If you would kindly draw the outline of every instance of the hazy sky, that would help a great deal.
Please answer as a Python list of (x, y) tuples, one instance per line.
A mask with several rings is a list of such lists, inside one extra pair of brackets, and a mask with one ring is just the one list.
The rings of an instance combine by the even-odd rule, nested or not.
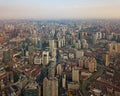
[(0, 19), (4, 19), (2, 18), (9, 19), (16, 19), (20, 18), (22, 19), (27, 18), (31, 18), (48, 19), (59, 19), (66, 18), (71, 19), (78, 18), (76, 19), (85, 18), (120, 18), (120, 0), (0, 0)]

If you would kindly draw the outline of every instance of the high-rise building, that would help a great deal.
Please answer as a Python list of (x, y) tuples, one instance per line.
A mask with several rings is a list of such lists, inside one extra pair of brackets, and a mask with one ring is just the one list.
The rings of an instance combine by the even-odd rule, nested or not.
[(76, 58), (80, 58), (84, 56), (84, 51), (82, 50), (76, 50)]
[(42, 64), (44, 65), (48, 65), (49, 61), (49, 52), (47, 51), (43, 51), (42, 56)]
[(79, 58), (78, 60), (79, 66), (83, 68), (84, 64), (84, 58)]
[(0, 82), (0, 89), (2, 90), (5, 86), (4, 82), (3, 84), (3, 79), (1, 79)]
[(79, 40), (78, 39), (75, 43), (75, 48), (77, 49), (81, 49), (81, 41)]
[(57, 44), (58, 48), (64, 47), (65, 45), (65, 37), (61, 38), (58, 38)]
[(33, 45), (29, 45), (28, 48), (29, 54), (30, 56), (34, 54), (34, 46)]
[(15, 28), (16, 27), (12, 24), (5, 24), (4, 27), (4, 29), (8, 31), (9, 29), (9, 31), (13, 31)]
[(58, 64), (57, 67), (57, 74), (61, 76), (62, 74), (62, 64)]
[[(66, 85), (68, 86), (68, 90), (75, 90), (73, 91), (79, 90), (79, 83), (77, 82), (70, 82)], [(76, 96), (75, 94), (74, 96)]]
[(40, 38), (38, 38), (37, 46), (41, 51), (42, 47), (42, 42)]
[(49, 40), (49, 49), (51, 53), (55, 47), (55, 42), (52, 38), (52, 40)]
[(96, 32), (96, 35), (97, 39), (101, 39), (102, 37), (102, 33), (100, 32)]
[(58, 48), (61, 48), (62, 46), (62, 40), (60, 39), (59, 38), (57, 44)]
[(41, 96), (41, 87), (35, 82), (32, 82), (28, 83), (28, 84), (25, 88), (23, 94), (23, 96)]
[(92, 43), (95, 44), (97, 43), (97, 38), (96, 34), (92, 34)]
[(105, 65), (108, 66), (109, 66), (110, 62), (110, 59), (109, 54), (106, 53), (105, 60)]
[(58, 96), (58, 79), (56, 78), (49, 79), (45, 77), (43, 81), (43, 96)]
[(28, 44), (26, 43), (22, 43), (21, 46), (22, 51), (22, 55), (25, 59), (26, 55), (26, 51), (28, 50)]
[(95, 58), (88, 58), (87, 62), (89, 63), (87, 63), (88, 65), (89, 72), (93, 72), (97, 70), (96, 69), (97, 64), (96, 66), (97, 63)]
[[(34, 44), (33, 46), (32, 44), (28, 46), (29, 59), (29, 64), (33, 64), (34, 60), (33, 55), (34, 57)], [(26, 50), (26, 52), (27, 52), (27, 51)], [(27, 55), (26, 54), (26, 56), (27, 56)]]
[(56, 48), (54, 48), (52, 52), (52, 56), (55, 60), (56, 58), (56, 54), (57, 56), (56, 52)]
[(95, 70), (95, 62), (91, 62), (88, 64), (89, 72), (94, 72)]
[(110, 53), (110, 55), (112, 55), (118, 52), (119, 54), (120, 52), (120, 43), (114, 42), (112, 42), (108, 44), (108, 49)]
[(55, 40), (51, 39), (53, 40), (49, 40), (49, 50), (53, 58), (54, 57), (55, 59), (56, 55), (56, 44)]
[(3, 52), (3, 60), (1, 60), (5, 63), (11, 60), (10, 50), (9, 49), (5, 49)]
[(100, 32), (95, 32), (97, 33), (93, 33), (92, 36), (92, 43), (95, 44), (97, 43), (97, 40), (102, 39), (102, 33)]
[(105, 66), (109, 66), (110, 62), (110, 59), (109, 52), (107, 52), (103, 54), (103, 59)]
[(81, 40), (83, 39), (83, 36), (81, 32), (79, 32), (78, 35), (78, 39)]
[(96, 69), (97, 65), (97, 63), (95, 58), (93, 57), (83, 57), (81, 58), (80, 58), (78, 62), (79, 62), (79, 66), (85, 68), (86, 68), (90, 71), (88, 72), (92, 72), (96, 71), (97, 67)]
[(82, 47), (83, 49), (87, 49), (88, 47), (88, 45), (87, 40), (83, 39), (82, 40)]
[(33, 42), (35, 46), (37, 45), (38, 41), (38, 31), (34, 29), (33, 32)]
[(65, 36), (63, 36), (62, 41), (63, 42), (62, 47), (66, 45), (66, 41)]
[(49, 67), (48, 70), (48, 78), (54, 78), (55, 76), (55, 64), (56, 66), (55, 62), (51, 62)]
[(73, 67), (75, 68), (72, 68), (72, 81), (75, 82), (79, 82), (79, 69), (77, 67)]
[(0, 91), (2, 89), (9, 84), (13, 83), (14, 82), (13, 77), (13, 72), (12, 71), (8, 72), (4, 71), (4, 69), (2, 68), (0, 68)]
[(39, 66), (42, 62), (40, 61), (42, 61), (40, 56), (36, 56), (34, 59), (34, 64), (39, 64)]
[(66, 74), (64, 72), (62, 75), (62, 88), (64, 88), (65, 90), (66, 86)]

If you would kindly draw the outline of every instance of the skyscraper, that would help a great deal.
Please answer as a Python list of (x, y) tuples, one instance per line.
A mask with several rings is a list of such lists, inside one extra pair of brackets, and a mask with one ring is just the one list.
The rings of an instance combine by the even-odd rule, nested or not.
[(49, 49), (51, 53), (55, 47), (55, 44), (53, 39), (51, 40), (49, 40)]
[(56, 58), (56, 42), (52, 39), (53, 40), (49, 40), (49, 50), (53, 58)]
[(42, 56), (42, 64), (44, 65), (48, 65), (49, 61), (49, 52), (47, 51), (43, 51)]
[(103, 55), (103, 59), (105, 66), (109, 66), (110, 62), (110, 59), (109, 52), (105, 52)]
[(62, 75), (62, 88), (66, 88), (66, 74), (64, 72)]
[(48, 69), (48, 78), (54, 78), (55, 76), (55, 64), (56, 66), (55, 62), (51, 62), (51, 63)]
[(96, 71), (97, 67), (96, 69), (97, 66), (97, 63), (95, 58), (89, 58), (87, 62), (88, 62), (88, 66), (89, 72), (93, 72)]
[(62, 74), (62, 64), (58, 64), (57, 67), (57, 74), (61, 76)]
[(32, 81), (33, 82), (29, 82), (27, 86), (26, 84), (25, 90), (24, 88), (23, 96), (41, 96), (41, 88), (37, 83)]
[(48, 79), (46, 76), (43, 81), (43, 96), (58, 96), (58, 82), (57, 78)]
[(80, 58), (84, 56), (84, 51), (82, 50), (76, 50), (76, 58)]
[(5, 49), (3, 52), (3, 62), (5, 63), (11, 60), (10, 50), (9, 49)]
[(72, 81), (77, 82), (79, 82), (79, 69), (76, 67), (75, 66), (72, 70)]
[(42, 47), (42, 42), (40, 38), (38, 38), (37, 46), (41, 51)]

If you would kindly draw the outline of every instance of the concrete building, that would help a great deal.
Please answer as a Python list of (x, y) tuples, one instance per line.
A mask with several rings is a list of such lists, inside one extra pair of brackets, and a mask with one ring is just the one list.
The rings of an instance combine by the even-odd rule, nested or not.
[(52, 40), (49, 40), (49, 49), (51, 53), (55, 47), (55, 42), (52, 38)]
[(102, 39), (102, 33), (100, 32), (95, 32), (97, 33), (93, 33), (92, 36), (92, 43), (95, 44), (97, 43), (97, 40)]
[(96, 32), (96, 38), (98, 39), (102, 39), (102, 33), (100, 32)]
[(94, 95), (97, 96), (101, 96), (102, 91), (98, 89), (94, 89), (92, 90), (91, 90)]
[(58, 96), (58, 80), (55, 78), (49, 79), (45, 77), (43, 81), (43, 96)]
[(90, 62), (88, 66), (89, 70), (89, 72), (94, 72), (95, 70), (95, 63), (94, 62)]
[(92, 34), (92, 44), (96, 44), (97, 42), (97, 38), (96, 34)]
[(35, 82), (30, 82), (25, 88), (23, 94), (23, 96), (41, 96), (41, 87)]
[(58, 64), (57, 67), (57, 74), (61, 76), (62, 74), (63, 69), (62, 68), (62, 64)]
[(55, 40), (51, 39), (53, 40), (49, 40), (49, 50), (52, 56), (52, 57), (56, 58), (56, 44)]
[(69, 55), (69, 59), (74, 59), (75, 57), (75, 56), (74, 52), (69, 52), (68, 57)]
[(103, 61), (105, 65), (105, 66), (109, 66), (110, 62), (110, 59), (109, 52), (105, 52), (103, 55)]
[(61, 48), (62, 46), (62, 40), (60, 39), (59, 38), (57, 44), (58, 48)]
[(68, 90), (78, 90), (79, 88), (79, 83), (74, 82), (70, 82), (69, 84), (68, 82)]
[[(34, 45), (30, 44), (28, 47), (29, 59), (29, 64), (33, 64), (34, 60), (33, 62), (34, 50)], [(27, 51), (26, 50), (26, 52), (27, 52)], [(26, 55), (25, 54), (25, 56), (26, 56)]]
[(112, 55), (116, 53), (120, 53), (120, 43), (114, 42), (112, 42), (108, 44), (108, 49), (110, 53), (110, 55)]
[(86, 68), (90, 71), (88, 72), (92, 72), (96, 71), (97, 63), (95, 58), (91, 57), (83, 57), (85, 58), (80, 58), (79, 61), (79, 66), (83, 68)]
[(81, 41), (82, 45), (83, 50), (84, 49), (87, 49), (88, 48), (88, 44), (86, 39), (82, 39), (82, 43)]
[(9, 84), (13, 83), (14, 82), (13, 77), (13, 72), (12, 71), (8, 72), (7, 72), (2, 68), (0, 68), (0, 90), (1, 90), (6, 86)]
[(82, 50), (76, 50), (76, 58), (80, 58), (84, 56), (84, 51)]
[(54, 78), (55, 76), (55, 66), (56, 66), (55, 62), (51, 62), (49, 67), (48, 70), (48, 76), (49, 80), (50, 78)]
[(11, 60), (10, 50), (9, 49), (5, 49), (3, 52), (3, 60), (1, 60), (5, 63)]
[(42, 42), (41, 38), (38, 38), (37, 46), (41, 51), (42, 47)]
[(58, 48), (61, 48), (65, 46), (65, 38), (58, 38), (57, 44)]
[(38, 65), (42, 64), (42, 58), (40, 56), (36, 56), (34, 59), (34, 64), (38, 64)]
[(62, 75), (62, 88), (64, 88), (65, 90), (66, 86), (66, 74), (64, 72)]
[(29, 55), (32, 56), (34, 55), (34, 45), (29, 45), (28, 47)]
[(77, 67), (73, 67), (75, 68), (72, 68), (72, 81), (75, 82), (79, 82), (79, 69)]
[(47, 51), (43, 51), (42, 56), (42, 64), (44, 65), (48, 65), (49, 61), (49, 52)]
[(81, 49), (81, 41), (79, 40), (78, 39), (75, 43), (75, 48), (77, 49)]
[(95, 58), (91, 58), (87, 61), (88, 63), (88, 68), (90, 73), (91, 71), (91, 73), (95, 71), (96, 71), (96, 65), (97, 67), (96, 63), (97, 65)]

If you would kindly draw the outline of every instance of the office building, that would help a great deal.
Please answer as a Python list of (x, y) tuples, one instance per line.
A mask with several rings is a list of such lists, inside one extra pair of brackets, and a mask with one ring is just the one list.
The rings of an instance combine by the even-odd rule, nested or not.
[(63, 69), (62, 68), (62, 64), (58, 64), (57, 67), (57, 74), (61, 76), (62, 74)]
[(54, 78), (55, 76), (55, 66), (56, 66), (55, 62), (51, 62), (48, 69), (48, 78)]
[(55, 42), (52, 38), (52, 40), (49, 40), (49, 48), (50, 52), (53, 52), (53, 50), (55, 47)]
[(28, 83), (28, 84), (25, 88), (23, 94), (23, 96), (41, 96), (41, 87), (35, 82), (32, 82)]
[(105, 66), (109, 66), (110, 62), (110, 59), (109, 52), (105, 52), (103, 55), (103, 61), (105, 65)]
[(42, 64), (42, 58), (40, 56), (36, 56), (35, 58), (34, 56), (34, 64), (38, 64), (38, 65)]
[(5, 49), (3, 52), (3, 60), (1, 60), (5, 63), (11, 60), (10, 50), (9, 49)]
[(76, 58), (80, 58), (84, 56), (84, 51), (82, 50), (76, 50)]
[(42, 64), (44, 65), (48, 65), (49, 61), (49, 52), (47, 51), (43, 51), (42, 56)]
[(72, 68), (72, 81), (75, 82), (79, 82), (79, 69), (77, 67), (73, 67), (75, 68)]
[(57, 78), (55, 78), (49, 79), (45, 77), (43, 81), (43, 96), (58, 96), (58, 82)]
[(62, 88), (64, 88), (65, 90), (66, 86), (66, 74), (64, 72), (62, 75)]

